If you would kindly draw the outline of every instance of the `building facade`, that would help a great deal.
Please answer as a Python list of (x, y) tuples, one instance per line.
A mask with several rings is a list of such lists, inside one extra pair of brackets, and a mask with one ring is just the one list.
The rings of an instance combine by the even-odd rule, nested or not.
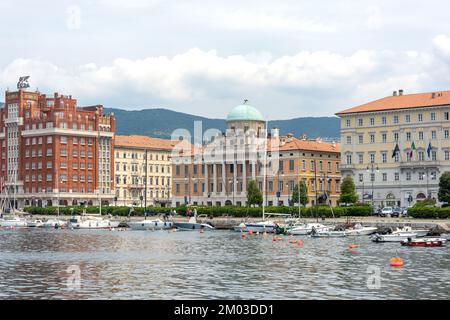
[(81, 204), (111, 203), (114, 197), (114, 166), (113, 150), (114, 144), (115, 120), (113, 115), (104, 115), (102, 106), (78, 107), (76, 99), (66, 95), (55, 94), (48, 96), (37, 91), (32, 92), (20, 88), (17, 92), (5, 91), (5, 106), (0, 109), (0, 162), (1, 184), (5, 187), (0, 197), (2, 204), (10, 204), (18, 208), (31, 205), (38, 206), (47, 206)]
[(361, 201), (372, 203), (376, 206), (409, 206), (427, 198), (437, 199), (439, 179), (443, 172), (450, 170), (450, 91), (413, 94), (405, 94), (401, 90), (387, 97), (336, 113), (341, 119), (342, 164), (341, 169), (343, 175), (353, 176)]
[(307, 186), (309, 197), (309, 205), (319, 203), (336, 205), (339, 195), (341, 178), (339, 169), (340, 157), (339, 144), (327, 143), (317, 140), (298, 139), (290, 135), (280, 137), (277, 128), (266, 134), (266, 123), (258, 110), (245, 104), (235, 107), (227, 116), (227, 133), (217, 135), (213, 140), (200, 147), (196, 146), (191, 150), (184, 150), (173, 155), (173, 166), (172, 205), (177, 206), (186, 204), (210, 206), (215, 205), (230, 205), (245, 206), (247, 201), (247, 188), (249, 181), (253, 180), (264, 195), (265, 205), (292, 205), (291, 199), (295, 185), (304, 180)]
[(154, 206), (163, 206), (170, 205), (171, 201), (171, 181), (172, 177), (171, 158), (171, 153), (173, 148), (177, 143), (173, 141), (148, 137), (144, 136), (116, 136), (115, 145), (115, 205)]

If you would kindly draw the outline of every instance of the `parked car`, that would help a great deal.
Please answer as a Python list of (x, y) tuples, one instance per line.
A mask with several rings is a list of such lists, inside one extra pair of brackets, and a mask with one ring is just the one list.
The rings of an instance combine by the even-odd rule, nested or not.
[(401, 217), (399, 216), (403, 213), (402, 212), (401, 208), (397, 207), (395, 208), (393, 208), (391, 215), (391, 217)]
[(402, 210), (401, 214), (404, 218), (405, 217), (408, 215), (408, 208), (404, 207), (402, 207), (401, 210)]
[(393, 211), (393, 208), (391, 207), (384, 207), (381, 211), (379, 215), (382, 217), (384, 217), (392, 215)]

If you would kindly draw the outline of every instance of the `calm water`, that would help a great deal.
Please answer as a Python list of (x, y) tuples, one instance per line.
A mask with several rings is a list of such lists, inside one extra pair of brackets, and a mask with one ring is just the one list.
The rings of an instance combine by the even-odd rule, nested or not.
[[(201, 234), (197, 232), (137, 231), (106, 231), (30, 230), (0, 231), (0, 299), (211, 299), (425, 299), (450, 299), (450, 246), (442, 248), (406, 248), (397, 243), (374, 244), (366, 237), (326, 239), (313, 239), (303, 236), (303, 247), (289, 244), (286, 236), (282, 242), (273, 242), (271, 236), (254, 236), (242, 239), (239, 233), (220, 231)], [(368, 277), (375, 273), (368, 273), (368, 267), (380, 268), (380, 289), (367, 289)], [(80, 285), (75, 287), (67, 285), (68, 269), (75, 265), (81, 272)], [(397, 254), (405, 260), (405, 267), (396, 269), (389, 266), (389, 258)], [(361, 245), (353, 253), (348, 250), (349, 243)]]

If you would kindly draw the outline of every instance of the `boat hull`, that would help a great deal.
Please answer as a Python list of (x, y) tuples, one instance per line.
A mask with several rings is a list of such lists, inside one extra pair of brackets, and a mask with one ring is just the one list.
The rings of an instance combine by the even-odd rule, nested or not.
[(74, 223), (70, 223), (69, 226), (70, 227), (74, 229), (109, 229), (116, 228), (118, 227), (120, 222), (109, 222), (111, 221), (105, 222), (102, 221), (98, 222), (96, 221), (92, 222), (86, 221), (82, 221), (84, 222)]
[(363, 227), (365, 228), (357, 229), (346, 230), (346, 234), (349, 236), (357, 236), (370, 235), (376, 232), (377, 228), (375, 227)]
[(276, 227), (275, 225), (271, 225), (253, 224), (245, 224), (247, 231), (257, 232), (262, 233), (266, 232), (267, 233), (275, 233), (276, 229)]
[(381, 235), (375, 234), (377, 235), (372, 236), (371, 240), (374, 242), (399, 242), (406, 241), (409, 239), (407, 238), (415, 239), (418, 235), (414, 233), (410, 233), (408, 234), (404, 233), (402, 234), (395, 234)]
[(5, 228), (25, 228), (29, 226), (25, 220), (2, 220), (4, 221), (0, 221), (0, 227)]
[(207, 224), (198, 223), (180, 222), (176, 222), (173, 224), (177, 229), (185, 231), (202, 230), (209, 231), (214, 230), (214, 227), (211, 226)]
[(322, 231), (324, 232), (319, 232), (311, 233), (311, 237), (346, 237), (347, 235), (345, 231)]
[(401, 244), (402, 246), (415, 247), (440, 247), (444, 245), (446, 241), (446, 239), (442, 238), (432, 238), (428, 239), (417, 239), (409, 241), (402, 241)]
[(170, 229), (174, 227), (173, 222), (169, 221), (170, 222), (164, 222), (159, 220), (155, 221), (151, 221), (145, 220), (144, 221), (136, 222), (132, 222), (128, 223), (128, 226), (133, 230), (163, 230)]

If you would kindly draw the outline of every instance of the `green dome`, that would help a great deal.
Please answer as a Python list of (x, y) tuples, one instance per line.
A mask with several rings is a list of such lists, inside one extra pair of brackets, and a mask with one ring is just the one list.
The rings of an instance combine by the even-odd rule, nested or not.
[(261, 113), (255, 108), (251, 106), (246, 104), (242, 104), (234, 108), (228, 113), (227, 118), (226, 117), (227, 122), (232, 121), (264, 121), (264, 119)]

